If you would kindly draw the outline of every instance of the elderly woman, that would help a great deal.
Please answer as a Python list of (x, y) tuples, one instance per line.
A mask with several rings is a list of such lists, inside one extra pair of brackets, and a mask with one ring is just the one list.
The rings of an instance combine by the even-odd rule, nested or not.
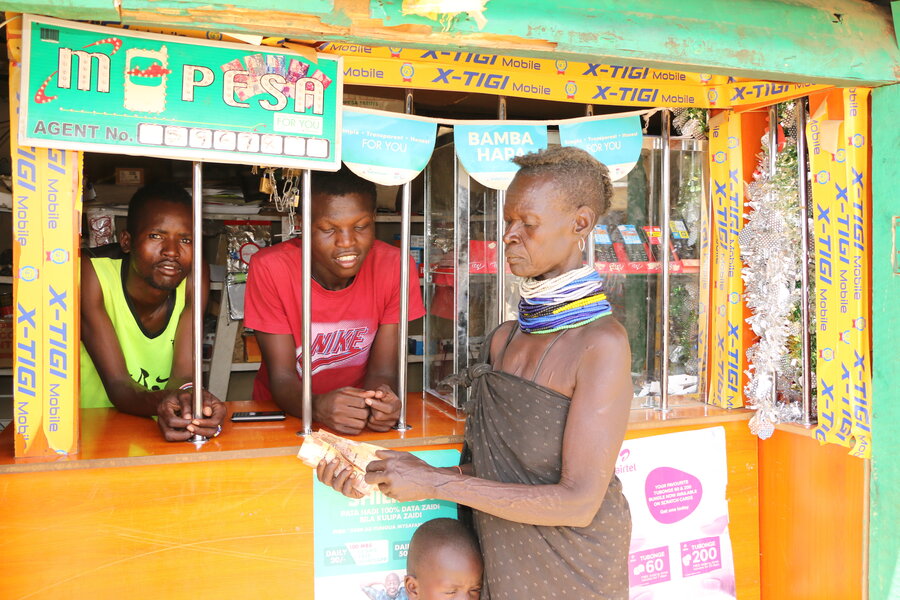
[[(630, 511), (614, 469), (626, 428), (632, 395), (630, 351), (626, 331), (613, 317), (599, 277), (591, 266), (582, 266), (585, 240), (599, 218), (608, 208), (612, 190), (607, 168), (587, 153), (573, 147), (558, 147), (514, 159), (520, 168), (508, 190), (504, 209), (506, 258), (513, 273), (523, 278), (518, 321), (502, 323), (486, 342), (486, 362), (469, 368), (463, 377), (473, 388), (469, 402), (463, 459), (459, 469), (434, 468), (405, 452), (380, 451), (381, 460), (370, 463), (365, 479), (390, 497), (404, 502), (436, 497), (471, 507), (485, 562), (485, 597), (500, 600), (524, 598), (623, 599), (628, 597), (627, 560), (631, 531)], [(318, 465), (319, 479), (353, 497), (347, 471), (335, 473), (336, 463)]]

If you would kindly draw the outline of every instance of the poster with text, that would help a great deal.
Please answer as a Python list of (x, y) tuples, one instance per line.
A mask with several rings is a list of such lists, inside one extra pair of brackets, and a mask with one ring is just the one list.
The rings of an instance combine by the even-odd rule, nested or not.
[(370, 112), (363, 109), (345, 108), (343, 114), (342, 138), (343, 161), (354, 173), (367, 180), (386, 186), (402, 185), (411, 181), (426, 167), (433, 153), (438, 125), (433, 121), (405, 115), (395, 115), (383, 112)]
[(546, 148), (548, 144), (547, 124), (522, 124), (493, 122), (489, 124), (475, 124), (459, 123), (454, 126), (454, 141), (457, 155), (468, 173), (478, 182), (491, 189), (506, 190), (519, 168), (511, 159)]
[(622, 482), (632, 513), (633, 530), (628, 564), (631, 600), (662, 600), (674, 598), (689, 598), (693, 600), (721, 600), (735, 597), (735, 580), (726, 496), (727, 472), (724, 428), (716, 427), (629, 440), (624, 441), (617, 463), (616, 472)]
[(587, 151), (608, 167), (610, 176), (613, 181), (623, 178), (633, 169), (639, 159), (643, 141), (643, 135), (640, 115), (633, 115), (619, 118), (596, 117), (569, 120), (560, 124), (560, 141), (563, 146), (575, 146)]
[(313, 169), (334, 171), (340, 167), (340, 146), (342, 82), (341, 57), (306, 56), (281, 49), (147, 33), (26, 15), (23, 22), (22, 95), (19, 140), (23, 145), (172, 158)]
[[(403, 585), (406, 568), (406, 558), (409, 541), (419, 525), (434, 518), (457, 518), (457, 507), (455, 503), (436, 500), (426, 500), (415, 502), (398, 502), (387, 497), (377, 491), (362, 499), (351, 499), (318, 482), (313, 471), (315, 600), (360, 600), (385, 598), (403, 600), (407, 598)], [(433, 466), (442, 467), (458, 465), (460, 454), (458, 450), (431, 450), (412, 453)]]

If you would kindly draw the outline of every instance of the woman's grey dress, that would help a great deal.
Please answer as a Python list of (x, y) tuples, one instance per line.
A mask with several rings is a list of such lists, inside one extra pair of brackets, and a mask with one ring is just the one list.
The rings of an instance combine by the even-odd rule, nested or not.
[[(588, 527), (539, 526), (514, 522), (473, 510), (474, 523), (485, 561), (485, 589), (481, 598), (493, 600), (536, 600), (549, 598), (627, 600), (629, 592), (627, 565), (631, 531), (630, 511), (618, 477), (613, 475), (597, 515)], [(520, 377), (492, 369), (489, 364), (481, 363), (468, 368), (460, 379), (471, 386), (465, 437), (467, 454), (471, 457), (475, 476), (489, 480), (535, 485), (559, 483), (561, 474), (563, 432), (571, 399), (555, 391)], [(490, 337), (485, 345), (485, 356), (490, 348)], [(539, 373), (542, 357), (532, 379)]]

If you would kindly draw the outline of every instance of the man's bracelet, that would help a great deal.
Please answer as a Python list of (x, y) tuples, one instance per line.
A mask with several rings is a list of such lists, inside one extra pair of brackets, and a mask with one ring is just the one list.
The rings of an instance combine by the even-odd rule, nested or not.
[(193, 388), (193, 382), (187, 382), (183, 384), (177, 389), (182, 390), (188, 390)]

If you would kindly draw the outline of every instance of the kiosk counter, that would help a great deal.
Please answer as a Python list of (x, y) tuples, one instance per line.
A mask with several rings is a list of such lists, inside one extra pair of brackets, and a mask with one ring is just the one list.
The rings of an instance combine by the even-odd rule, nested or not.
[[(197, 450), (189, 443), (165, 443), (152, 420), (122, 414), (112, 409), (83, 409), (81, 454), (46, 463), (14, 459), (11, 427), (0, 434), (0, 503), (7, 513), (0, 526), (5, 549), (0, 571), (4, 599), (96, 598), (119, 597), (125, 590), (132, 599), (185, 597), (194, 593), (220, 597), (313, 598), (313, 472), (296, 458), (301, 420), (291, 417), (281, 422), (226, 424), (223, 433)], [(741, 598), (759, 597), (759, 525), (756, 439), (745, 434), (749, 411), (728, 411), (697, 402), (675, 400), (669, 413), (635, 407), (631, 414), (628, 439), (716, 426), (724, 427), (727, 447), (728, 481), (727, 493), (737, 588)], [(367, 432), (353, 438), (401, 450), (461, 448), (465, 421), (444, 403), (413, 394), (408, 397), (408, 419), (412, 429), (382, 433)], [(251, 402), (229, 402), (230, 412), (275, 408)]]

